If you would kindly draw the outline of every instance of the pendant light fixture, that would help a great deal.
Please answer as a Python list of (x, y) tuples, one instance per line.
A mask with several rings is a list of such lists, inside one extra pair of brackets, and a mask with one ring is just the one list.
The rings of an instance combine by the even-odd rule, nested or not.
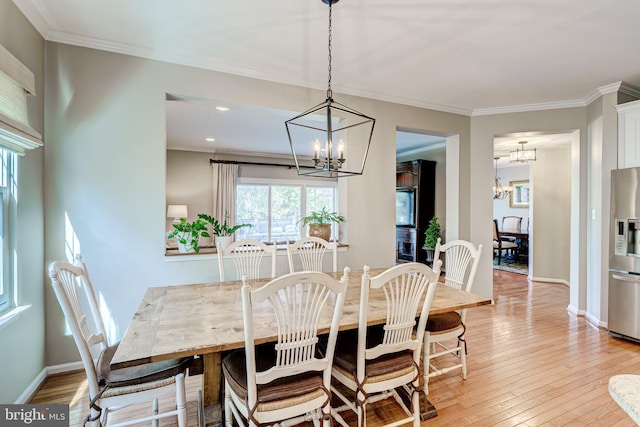
[(524, 147), (527, 141), (519, 141), (520, 147), (514, 151), (510, 151), (510, 162), (527, 162), (536, 160), (536, 148), (530, 149), (525, 149)]
[[(332, 5), (340, 0), (322, 0), (329, 8), (328, 45), (328, 86), (326, 100), (291, 119), (285, 121), (288, 136), (298, 175), (307, 175), (316, 177), (335, 178), (362, 174), (363, 172), (373, 133), (375, 119), (361, 113), (334, 100), (331, 86), (332, 56)], [(306, 165), (310, 163), (311, 167)]]
[(510, 186), (503, 187), (501, 184), (500, 179), (497, 174), (497, 164), (499, 157), (494, 157), (495, 165), (495, 173), (493, 191), (493, 199), (501, 200), (507, 198), (512, 190)]

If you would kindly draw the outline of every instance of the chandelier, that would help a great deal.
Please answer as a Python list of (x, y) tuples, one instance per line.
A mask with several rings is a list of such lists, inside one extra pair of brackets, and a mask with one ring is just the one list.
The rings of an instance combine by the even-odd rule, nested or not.
[(530, 149), (525, 149), (524, 147), (527, 141), (519, 141), (520, 147), (514, 151), (510, 151), (510, 162), (527, 162), (536, 160), (536, 148)]
[[(375, 119), (361, 113), (334, 100), (331, 87), (332, 55), (332, 5), (340, 0), (322, 0), (329, 8), (328, 45), (328, 86), (326, 100), (291, 119), (285, 121), (288, 136), (298, 175), (307, 175), (330, 178), (335, 178), (362, 174), (368, 153), (375, 123)], [(312, 166), (301, 164), (302, 161), (310, 162)]]
[(493, 199), (501, 200), (507, 198), (512, 190), (510, 186), (503, 187), (501, 184), (500, 179), (497, 174), (497, 164), (499, 157), (494, 157), (495, 165), (495, 173), (493, 191)]

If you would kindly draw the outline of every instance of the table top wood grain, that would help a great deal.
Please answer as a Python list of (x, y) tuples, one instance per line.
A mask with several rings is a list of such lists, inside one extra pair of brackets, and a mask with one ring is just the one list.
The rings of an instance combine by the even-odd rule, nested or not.
[[(227, 350), (244, 347), (244, 335), (240, 287), (241, 281), (154, 287), (147, 290), (121, 342), (112, 362), (112, 367), (117, 368), (179, 357), (221, 352)], [(474, 294), (453, 289), (439, 283), (430, 313), (434, 314), (489, 304), (491, 300)], [(349, 272), (349, 283), (340, 325), (341, 330), (356, 329), (358, 324), (362, 270)], [(383, 323), (386, 315), (386, 305), (382, 292), (371, 292), (368, 314), (369, 324)], [(277, 334), (272, 324), (265, 322), (254, 330), (256, 340), (260, 342), (274, 341)], [(326, 319), (320, 323), (320, 333), (328, 331), (330, 320)], [(252, 287), (259, 287), (271, 279), (263, 279), (252, 282)], [(386, 269), (370, 269), (370, 275), (375, 276)], [(338, 279), (341, 273), (329, 273)], [(265, 305), (265, 313), (270, 309)]]

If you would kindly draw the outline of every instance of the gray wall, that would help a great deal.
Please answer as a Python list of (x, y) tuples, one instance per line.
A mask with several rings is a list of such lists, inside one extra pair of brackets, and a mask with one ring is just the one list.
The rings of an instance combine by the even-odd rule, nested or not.
[[(65, 214), (79, 242), (98, 292), (110, 311), (113, 322), (113, 339), (122, 335), (147, 287), (218, 280), (217, 268), (210, 259), (166, 263), (164, 256), (166, 221), (166, 149), (165, 92), (301, 112), (326, 96), (320, 91), (262, 81), (55, 43), (46, 45), (47, 75), (47, 166), (45, 173), (47, 199), (46, 236), (46, 261), (65, 257)], [(468, 152), (469, 117), (336, 94), (340, 101), (377, 119), (375, 132), (364, 175), (339, 180), (339, 191), (346, 196), (340, 204), (345, 216), (359, 221), (349, 221), (347, 235), (349, 250), (341, 255), (341, 262), (353, 269), (394, 265), (395, 231), (395, 134), (397, 126), (433, 129), (444, 134), (460, 134), (461, 144)], [(71, 338), (64, 336), (63, 314), (50, 297), (47, 304), (47, 365), (78, 360)], [(478, 293), (491, 295), (491, 280), (476, 288)], [(461, 222), (468, 221), (469, 214), (463, 212)], [(469, 199), (465, 193), (451, 196)]]
[(530, 276), (536, 280), (551, 281), (558, 281), (569, 285), (570, 277), (571, 209), (571, 147), (567, 143), (556, 147), (537, 150), (537, 161), (531, 163), (532, 189), (531, 218), (530, 263)]
[[(43, 166), (44, 148), (30, 151), (18, 160), (18, 183), (19, 187), (16, 224), (17, 300), (18, 305), (31, 305), (16, 320), (0, 329), (0, 384), (0, 403), (14, 403), (42, 371), (45, 365), (44, 339), (45, 335), (43, 289), (45, 285), (43, 195)], [(43, 81), (44, 60), (43, 56), (44, 42), (42, 38), (18, 10), (10, 0), (1, 0), (0, 5), (0, 43), (35, 74), (36, 82), (36, 96), (30, 96), (28, 100), (29, 119), (31, 127), (44, 135), (44, 90)]]
[[(472, 137), (471, 148), (474, 161), (471, 168), (471, 175), (475, 177), (471, 182), (472, 190), (472, 198), (475, 202), (474, 216), (484, 224), (489, 224), (491, 220), (491, 207), (490, 187), (482, 186), (483, 182), (491, 180), (494, 172), (492, 167), (493, 139), (495, 135), (532, 131), (539, 131), (553, 133), (565, 133), (572, 130), (576, 131), (576, 142), (571, 149), (571, 172), (570, 176), (571, 194), (571, 205), (570, 274), (571, 296), (570, 308), (577, 312), (586, 308), (586, 237), (587, 216), (586, 155), (588, 143), (587, 134), (586, 108), (582, 107), (474, 117), (472, 120)], [(479, 266), (476, 280), (491, 280), (491, 265), (487, 262)], [(472, 238), (489, 244), (490, 227), (483, 229), (478, 228), (478, 235), (472, 233)]]

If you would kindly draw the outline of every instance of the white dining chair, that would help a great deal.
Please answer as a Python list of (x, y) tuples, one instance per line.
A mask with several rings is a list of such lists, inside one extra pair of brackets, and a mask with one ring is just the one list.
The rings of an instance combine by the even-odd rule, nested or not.
[(300, 271), (324, 271), (323, 266), (324, 255), (327, 251), (331, 251), (332, 261), (332, 272), (337, 271), (337, 241), (330, 242), (318, 237), (313, 236), (300, 239), (292, 243), (286, 241), (287, 253), (290, 272), (295, 272), (296, 259), (299, 260)]
[[(308, 420), (327, 427), (331, 426), (330, 387), (333, 355), (348, 282), (348, 268), (341, 282), (324, 273), (307, 271), (288, 274), (274, 279), (260, 288), (252, 290), (245, 275), (241, 289), (244, 324), (245, 348), (231, 352), (223, 359), (222, 366), (225, 383), (225, 423), (227, 427), (250, 425), (275, 424), (282, 426), (291, 426)], [(257, 325), (262, 326), (266, 323), (273, 325), (273, 333), (278, 335), (277, 342), (259, 344), (253, 332)], [(332, 320), (328, 334), (323, 338), (318, 335), (318, 322), (326, 317)]]
[[(388, 269), (373, 277), (369, 277), (369, 267), (365, 266), (361, 284), (359, 322), (357, 330), (346, 331), (339, 333), (334, 357), (333, 378), (355, 395), (351, 397), (336, 384), (332, 388), (333, 394), (344, 402), (343, 406), (333, 409), (335, 419), (344, 426), (348, 426), (339, 412), (351, 410), (358, 415), (358, 426), (366, 426), (366, 406), (393, 396), (406, 416), (387, 425), (393, 426), (408, 423), (420, 427), (419, 383), (420, 375), (420, 359), (425, 328), (431, 305), (436, 289), (441, 261), (437, 259), (434, 263), (435, 270), (421, 263), (404, 263)], [(386, 300), (387, 316), (384, 324), (368, 327), (369, 295), (373, 292), (383, 292)], [(400, 393), (407, 395), (410, 404), (406, 404)]]
[(250, 281), (262, 277), (261, 268), (263, 257), (266, 254), (271, 256), (271, 272), (269, 277), (274, 278), (276, 274), (277, 245), (275, 240), (270, 246), (260, 241), (249, 239), (243, 239), (232, 243), (223, 248), (217, 244), (217, 250), (220, 280), (222, 282), (227, 281), (225, 270), (225, 260), (231, 260), (235, 268), (236, 276), (234, 280), (240, 280), (243, 276), (247, 276)]
[[(423, 382), (425, 391), (428, 395), (428, 383), (430, 378), (449, 372), (456, 369), (461, 369), (462, 378), (466, 380), (467, 374), (465, 330), (466, 310), (437, 314), (430, 316), (425, 329), (423, 363)], [(442, 245), (439, 238), (435, 250), (435, 259), (439, 259), (441, 252), (445, 255), (444, 265), (446, 266), (444, 280), (444, 285), (460, 290), (470, 292), (473, 286), (483, 246), (481, 243), (477, 248), (472, 243), (464, 240), (455, 240)], [(435, 365), (435, 358), (442, 359), (455, 357), (455, 364), (441, 365)]]
[[(153, 421), (156, 426), (158, 418), (177, 417), (178, 426), (187, 427), (186, 399), (184, 379), (185, 373), (192, 361), (190, 357), (150, 363), (117, 369), (112, 369), (110, 365), (119, 344), (108, 345), (107, 336), (90, 279), (81, 255), (76, 255), (76, 265), (63, 261), (56, 261), (50, 264), (49, 273), (54, 291), (78, 349), (87, 378), (89, 397), (89, 413), (84, 423), (94, 427), (109, 425), (113, 427)], [(136, 413), (139, 417), (108, 425), (110, 413), (135, 403), (149, 402), (150, 411), (147, 415)], [(158, 399), (166, 396), (175, 396), (175, 408), (162, 412), (158, 412)], [(87, 304), (89, 308), (89, 313), (83, 309)], [(96, 360), (92, 351), (98, 351)]]

